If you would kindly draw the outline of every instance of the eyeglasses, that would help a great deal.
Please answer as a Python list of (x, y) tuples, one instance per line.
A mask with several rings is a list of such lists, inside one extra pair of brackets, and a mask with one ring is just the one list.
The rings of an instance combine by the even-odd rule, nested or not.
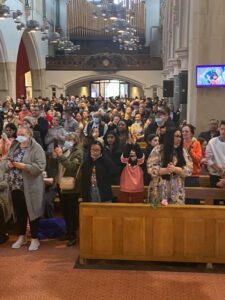
[(101, 152), (101, 149), (90, 149), (91, 152), (96, 153)]

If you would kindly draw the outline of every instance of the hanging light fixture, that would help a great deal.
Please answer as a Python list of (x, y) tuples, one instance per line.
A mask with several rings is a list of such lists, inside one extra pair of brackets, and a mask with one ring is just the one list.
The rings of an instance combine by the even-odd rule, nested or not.
[(10, 17), (10, 10), (9, 6), (2, 4), (0, 4), (0, 19), (2, 19), (2, 20)]
[[(28, 20), (26, 24), (26, 28), (29, 33), (33, 33), (41, 30), (40, 25), (38, 21), (34, 20), (34, 9), (33, 0), (32, 0), (32, 4), (31, 9), (32, 13), (31, 16), (31, 20)], [(29, 2), (28, 4), (27, 2), (28, 6), (26, 6), (26, 9), (30, 9)]]

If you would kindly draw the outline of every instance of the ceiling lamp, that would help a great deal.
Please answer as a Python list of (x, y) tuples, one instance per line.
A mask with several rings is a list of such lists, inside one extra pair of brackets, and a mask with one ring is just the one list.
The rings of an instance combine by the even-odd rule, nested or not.
[(58, 32), (54, 31), (51, 36), (49, 40), (49, 41), (51, 44), (55, 44), (59, 43), (60, 39), (60, 34)]
[(28, 32), (32, 33), (35, 32), (40, 31), (40, 27), (39, 22), (36, 22), (38, 21), (31, 19), (33, 20), (29, 20), (27, 21), (27, 25), (26, 27)]
[(12, 13), (12, 17), (15, 23), (19, 24), (20, 22), (21, 24), (21, 20), (22, 12), (19, 10), (16, 11)]
[(5, 19), (9, 17), (10, 17), (10, 8), (6, 5), (0, 4), (0, 19)]
[[(126, 14), (125, 13), (126, 8), (121, 4), (123, 3), (117, 3), (119, 4), (114, 3), (114, 0), (102, 0), (96, 4), (96, 10), (94, 10), (93, 15), (92, 13), (94, 19), (95, 17), (96, 19), (101, 17), (106, 21), (110, 20), (111, 21), (116, 21), (119, 19), (125, 19)], [(95, 2), (92, 3), (95, 4)]]
[(22, 23), (19, 23), (16, 27), (18, 31), (21, 31), (25, 29), (26, 28), (25, 24), (21, 22)]

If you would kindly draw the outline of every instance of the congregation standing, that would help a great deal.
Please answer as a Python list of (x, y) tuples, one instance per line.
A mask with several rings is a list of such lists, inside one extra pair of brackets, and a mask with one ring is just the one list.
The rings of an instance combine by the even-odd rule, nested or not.
[[(199, 186), (199, 174), (209, 174), (212, 187), (225, 187), (225, 121), (210, 120), (209, 130), (201, 133), (196, 138), (194, 125), (181, 122), (179, 110), (174, 111), (174, 106), (165, 99), (137, 98), (133, 99), (125, 98), (116, 98), (104, 99), (100, 96), (96, 99), (88, 97), (70, 96), (50, 99), (39, 97), (35, 99), (26, 99), (22, 97), (15, 102), (9, 97), (2, 105), (0, 119), (0, 129), (1, 133), (0, 146), (1, 163), (0, 163), (2, 183), (8, 180), (8, 191), (10, 197), (3, 196), (0, 205), (4, 208), (0, 214), (0, 224), (7, 224), (11, 212), (19, 226), (19, 235), (17, 241), (13, 243), (12, 248), (18, 248), (27, 243), (26, 235), (27, 219), (31, 230), (31, 243), (28, 250), (36, 250), (41, 246), (37, 236), (39, 219), (46, 214), (46, 202), (53, 202), (55, 195), (59, 196), (62, 213), (66, 226), (66, 232), (62, 239), (67, 241), (67, 247), (76, 244), (79, 214), (79, 201), (108, 202), (125, 202), (129, 203), (159, 201), (166, 205), (171, 204), (195, 204), (194, 200), (187, 202), (185, 198), (185, 186)], [(75, 184), (71, 189), (63, 188), (61, 183), (63, 178), (74, 178)], [(4, 225), (0, 237), (0, 242), (8, 239), (7, 229)], [(112, 191), (112, 185), (120, 186), (119, 197), (115, 198)], [(144, 185), (149, 185), (148, 199), (144, 199)], [(51, 182), (51, 194), (46, 187), (46, 182)], [(7, 189), (3, 184), (2, 193)], [(22, 204), (18, 206), (18, 198)], [(47, 216), (52, 215), (49, 211)]]

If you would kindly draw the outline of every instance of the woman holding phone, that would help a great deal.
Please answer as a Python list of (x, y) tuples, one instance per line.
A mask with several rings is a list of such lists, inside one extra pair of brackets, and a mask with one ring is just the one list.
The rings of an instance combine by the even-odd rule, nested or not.
[(16, 139), (13, 143), (5, 160), (1, 164), (1, 169), (8, 173), (8, 188), (13, 204), (14, 212), (17, 220), (19, 232), (19, 236), (16, 242), (12, 244), (12, 249), (17, 249), (26, 244), (27, 242), (26, 233), (27, 219), (29, 219), (31, 234), (31, 243), (29, 247), (29, 251), (38, 250), (40, 243), (37, 237), (39, 218), (44, 214), (44, 199), (43, 201), (44, 185), (42, 174), (46, 166), (46, 161), (45, 154), (42, 148), (32, 137), (32, 129), (20, 127), (18, 130)]

